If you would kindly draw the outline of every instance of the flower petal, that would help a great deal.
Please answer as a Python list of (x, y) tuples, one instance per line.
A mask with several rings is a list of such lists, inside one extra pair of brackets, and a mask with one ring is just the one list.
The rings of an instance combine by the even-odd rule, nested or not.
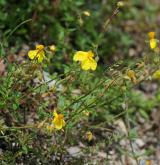
[(62, 124), (61, 120), (57, 119), (59, 118), (54, 118), (53, 123), (54, 123), (54, 127), (59, 130), (60, 129), (62, 128)]
[(155, 39), (151, 39), (150, 42), (150, 47), (151, 49), (155, 49), (157, 46), (157, 40)]
[(30, 50), (28, 53), (29, 58), (33, 60), (36, 56), (38, 52), (38, 50)]
[(62, 127), (65, 125), (65, 121), (63, 119), (59, 119), (59, 117), (55, 117), (53, 120), (54, 127), (59, 130), (63, 128)]
[(81, 63), (81, 66), (84, 71), (85, 70), (89, 70), (90, 68), (90, 60), (88, 59), (84, 61)]
[(58, 115), (56, 111), (54, 111), (53, 114), (54, 117), (58, 117)]
[(88, 57), (93, 58), (94, 57), (94, 53), (91, 51), (86, 52), (88, 53)]
[(154, 39), (155, 37), (155, 32), (149, 32), (148, 35), (150, 39)]
[(42, 52), (38, 53), (38, 62), (41, 63), (42, 63), (43, 59), (45, 58), (45, 54), (44, 51), (40, 51)]
[(36, 45), (36, 49), (40, 50), (44, 49), (44, 45)]
[(93, 59), (88, 59), (84, 61), (81, 63), (81, 66), (83, 70), (87, 70), (91, 69), (92, 70), (96, 70), (97, 64), (97, 62)]
[(91, 63), (90, 66), (91, 64), (91, 69), (94, 70), (96, 70), (97, 66), (97, 63), (93, 58), (90, 63)]
[(73, 58), (74, 61), (83, 61), (87, 59), (88, 53), (87, 52), (79, 51), (77, 52), (76, 52)]

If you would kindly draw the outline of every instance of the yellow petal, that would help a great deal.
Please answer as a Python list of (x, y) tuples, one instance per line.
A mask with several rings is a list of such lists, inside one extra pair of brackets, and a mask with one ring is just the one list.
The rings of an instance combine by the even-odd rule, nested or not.
[(155, 37), (155, 32), (149, 32), (148, 35), (150, 39), (154, 39)]
[(43, 59), (42, 55), (41, 57), (40, 55), (38, 58), (38, 63), (42, 63)]
[(88, 59), (84, 61), (81, 63), (81, 66), (83, 70), (87, 70), (91, 69), (92, 70), (96, 70), (97, 64), (97, 62), (93, 59)]
[(54, 117), (58, 117), (58, 115), (56, 111), (54, 111), (53, 114)]
[(155, 39), (151, 39), (150, 42), (150, 47), (151, 49), (155, 49), (157, 46), (157, 40)]
[(88, 53), (88, 57), (93, 58), (94, 57), (94, 53), (91, 51), (86, 52)]
[(55, 128), (58, 130), (62, 129), (62, 125), (55, 125)]
[(75, 61), (83, 61), (87, 59), (88, 55), (88, 53), (86, 52), (81, 51), (77, 51), (74, 56), (73, 59)]
[(61, 120), (58, 116), (57, 118), (55, 117), (53, 121), (54, 127), (59, 130), (62, 129), (62, 128), (65, 124), (65, 122), (62, 118)]
[(28, 53), (29, 58), (33, 60), (36, 56), (38, 52), (38, 50), (30, 50)]
[(63, 125), (62, 126), (62, 121), (57, 119), (54, 119), (53, 124), (54, 122), (54, 127), (59, 130), (61, 129)]
[(90, 60), (86, 60), (82, 62), (81, 65), (82, 69), (85, 70), (89, 70), (90, 68)]
[(92, 70), (96, 70), (97, 66), (97, 62), (93, 59), (91, 62), (91, 68)]
[(44, 49), (44, 45), (36, 45), (36, 49), (40, 50)]
[(43, 59), (45, 58), (45, 54), (44, 51), (40, 51), (42, 52), (38, 53), (38, 62), (41, 63), (42, 63)]

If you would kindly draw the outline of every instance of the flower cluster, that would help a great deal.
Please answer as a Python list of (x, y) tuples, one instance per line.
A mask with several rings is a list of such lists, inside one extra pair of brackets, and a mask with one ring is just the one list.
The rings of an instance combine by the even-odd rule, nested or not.
[[(94, 53), (91, 51), (86, 52), (84, 51), (77, 51), (74, 56), (73, 59), (75, 61), (79, 61), (81, 64), (82, 69), (85, 70), (96, 70), (97, 66), (97, 61), (92, 57), (94, 57)], [(34, 50), (30, 50), (28, 53), (29, 58), (32, 60), (37, 59), (39, 63), (43, 63), (41, 62), (46, 58), (45, 53), (45, 46), (43, 45), (36, 45), (36, 49)], [(50, 51), (54, 52), (56, 49), (57, 48), (53, 45), (52, 45), (50, 46), (49, 47)]]

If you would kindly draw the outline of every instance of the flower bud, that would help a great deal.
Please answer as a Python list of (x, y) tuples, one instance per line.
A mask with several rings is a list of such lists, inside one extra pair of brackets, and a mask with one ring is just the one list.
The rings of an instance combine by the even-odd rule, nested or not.
[(123, 7), (124, 6), (124, 2), (123, 1), (119, 1), (118, 3), (117, 1), (117, 7)]
[(54, 45), (50, 45), (52, 46), (49, 46), (50, 51), (54, 52), (56, 50), (56, 46)]
[(89, 17), (91, 15), (89, 11), (84, 11), (83, 13), (84, 15)]

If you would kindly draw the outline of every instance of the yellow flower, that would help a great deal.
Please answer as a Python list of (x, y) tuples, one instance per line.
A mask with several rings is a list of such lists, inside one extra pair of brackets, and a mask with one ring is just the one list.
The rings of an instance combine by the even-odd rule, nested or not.
[(93, 135), (91, 131), (87, 131), (86, 134), (85, 138), (86, 136), (86, 138), (89, 142), (93, 139)]
[(28, 53), (29, 58), (32, 60), (36, 58), (37, 58), (39, 63), (41, 63), (45, 57), (44, 46), (45, 45), (37, 45), (35, 50), (30, 50)]
[(92, 70), (96, 70), (97, 66), (97, 63), (93, 57), (94, 57), (94, 53), (91, 51), (86, 52), (82, 51), (77, 51), (74, 56), (73, 59), (75, 61), (79, 61), (81, 62), (81, 66), (83, 70), (87, 70), (91, 69)]
[(155, 71), (153, 75), (153, 78), (158, 79), (160, 79), (160, 69), (156, 71)]
[(150, 41), (149, 40), (150, 46), (151, 49), (155, 49), (157, 46), (158, 41), (155, 37), (155, 32), (149, 32), (148, 34)]
[(55, 128), (59, 130), (62, 129), (63, 126), (65, 126), (64, 116), (61, 114), (57, 114), (56, 110), (55, 112), (54, 110), (54, 116), (53, 123)]

